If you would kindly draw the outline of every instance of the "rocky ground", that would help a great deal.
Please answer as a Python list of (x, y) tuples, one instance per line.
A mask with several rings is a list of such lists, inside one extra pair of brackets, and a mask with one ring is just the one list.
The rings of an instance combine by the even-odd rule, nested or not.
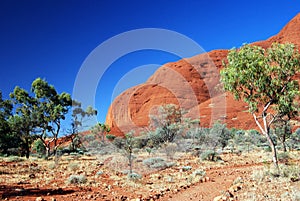
[[(162, 154), (153, 156), (143, 152), (137, 153), (133, 166), (134, 171), (143, 177), (129, 177), (126, 173), (128, 169), (126, 158), (123, 154), (83, 156), (73, 155), (63, 156), (55, 160), (46, 161), (41, 159), (33, 158), (27, 160), (15, 157), (5, 158), (0, 158), (0, 197), (4, 200), (101, 200), (179, 200), (183, 201), (188, 200), (300, 200), (300, 183), (299, 152), (291, 153), (288, 161), (280, 165), (281, 171), (278, 176), (270, 163), (270, 154), (262, 151), (257, 153), (229, 154), (221, 155), (222, 160), (215, 162), (202, 161), (198, 158), (184, 153), (176, 153), (172, 159), (168, 158)], [(167, 167), (158, 165), (150, 167), (144, 164), (145, 158), (166, 158)]]

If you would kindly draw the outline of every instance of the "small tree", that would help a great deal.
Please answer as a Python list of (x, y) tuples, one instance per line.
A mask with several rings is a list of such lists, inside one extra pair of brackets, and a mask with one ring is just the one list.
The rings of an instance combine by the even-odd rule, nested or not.
[(0, 90), (0, 152), (4, 154), (8, 154), (8, 149), (17, 147), (18, 145), (15, 144), (17, 141), (16, 135), (15, 137), (11, 131), (11, 129), (8, 120), (12, 114), (12, 105), (10, 100), (3, 100), (2, 96), (2, 92)]
[[(50, 154), (50, 145), (53, 141), (53, 154), (55, 155), (57, 150), (61, 143), (58, 143), (58, 136), (60, 132), (61, 128), (61, 121), (65, 119), (66, 114), (68, 113), (70, 108), (72, 104), (72, 100), (70, 94), (63, 92), (60, 94), (58, 93), (53, 85), (48, 84), (48, 82), (40, 78), (37, 78), (32, 82), (31, 89), (35, 96), (31, 98), (34, 100), (34, 107), (32, 112), (35, 116), (33, 120), (34, 122), (35, 132), (39, 133), (39, 137), (43, 142), (47, 150), (47, 156), (51, 155)], [(45, 140), (49, 137), (50, 139)]]
[(73, 151), (81, 146), (82, 142), (79, 135), (79, 132), (83, 130), (85, 127), (84, 123), (91, 117), (95, 115), (97, 115), (97, 110), (94, 109), (90, 106), (89, 105), (85, 111), (81, 106), (81, 103), (75, 100), (72, 100), (72, 116), (71, 129), (67, 131), (69, 135), (67, 136), (70, 140), (71, 138), (71, 146), (70, 144), (71, 151)]
[(278, 168), (277, 152), (273, 141), (270, 135), (270, 129), (272, 124), (277, 120), (286, 116), (290, 118), (296, 115), (297, 113), (296, 97), (300, 95), (298, 82), (292, 78), (299, 72), (300, 66), (300, 57), (298, 52), (293, 44), (272, 44), (272, 46), (266, 50), (258, 46), (246, 45), (242, 46), (239, 50), (232, 49), (227, 56), (228, 62), (223, 64), (225, 68), (221, 71), (221, 80), (224, 85), (225, 90), (231, 92), (237, 100), (243, 99), (249, 106), (249, 110), (262, 133), (267, 139), (270, 145), (273, 155), (273, 159), (274, 165)]
[(22, 154), (21, 155), (25, 154), (26, 158), (29, 158), (30, 154), (30, 148), (33, 141), (35, 140), (36, 136), (34, 132), (35, 127), (37, 124), (37, 117), (35, 111), (36, 100), (32, 97), (31, 97), (27, 91), (17, 86), (16, 86), (14, 90), (10, 95), (14, 104), (15, 112), (15, 114), (8, 119), (11, 130), (11, 132), (19, 138), (21, 142), (20, 145), (22, 150)]
[(134, 138), (133, 133), (129, 132), (131, 133), (126, 134), (125, 137), (125, 142), (124, 147), (123, 147), (126, 153), (127, 159), (128, 157), (130, 172), (130, 174), (132, 174), (133, 164), (133, 159), (134, 161), (133, 154), (134, 143)]
[(154, 115), (150, 116), (150, 126), (153, 130), (150, 134), (149, 138), (154, 141), (154, 143), (158, 144), (160, 143), (173, 142), (173, 141), (177, 135), (181, 132), (183, 125), (181, 124), (183, 119), (182, 114), (183, 116), (183, 111), (177, 106), (173, 104), (166, 104), (168, 105), (159, 106), (157, 115)]
[(105, 135), (110, 132), (110, 127), (107, 125), (103, 123), (99, 123), (101, 122), (98, 123), (94, 126), (93, 126), (91, 130), (93, 134), (98, 135), (101, 137), (102, 142), (104, 142), (105, 138)]

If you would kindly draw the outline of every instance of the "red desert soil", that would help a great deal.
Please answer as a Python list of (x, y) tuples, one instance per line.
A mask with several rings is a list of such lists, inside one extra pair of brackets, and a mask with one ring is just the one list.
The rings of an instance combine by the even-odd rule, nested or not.
[[(167, 192), (164, 196), (159, 199), (154, 199), (152, 200), (175, 201), (179, 200), (183, 201), (188, 200), (212, 200), (224, 191), (228, 190), (236, 178), (245, 178), (249, 176), (254, 166), (261, 166), (261, 164), (248, 164), (244, 165), (240, 165), (217, 168), (213, 168), (207, 171), (204, 180), (190, 186), (183, 186), (174, 192)], [(2, 184), (0, 186), (0, 195), (6, 200), (36, 200), (40, 197), (45, 200), (62, 200), (67, 201), (76, 200), (122, 200), (121, 196), (117, 199), (113, 199), (106, 191), (102, 191), (98, 188), (88, 187), (80, 187), (58, 188), (54, 189), (50, 188), (38, 188), (26, 183), (20, 182), (13, 186)], [(116, 189), (119, 195), (123, 195), (123, 197), (132, 197), (125, 189), (120, 188)], [(111, 183), (108, 178), (105, 183)]]
[[(264, 181), (259, 176), (259, 182), (253, 180), (253, 173), (257, 172), (262, 173), (267, 170), (270, 165), (270, 153), (262, 151), (252, 153), (232, 154), (224, 154), (220, 155), (223, 160), (218, 162), (212, 162), (202, 161), (197, 157), (191, 156), (184, 153), (177, 153), (172, 161), (176, 164), (164, 170), (155, 170), (147, 168), (140, 161), (149, 158), (148, 154), (143, 152), (138, 155), (134, 166), (136, 171), (144, 175), (140, 180), (134, 181), (129, 180), (121, 171), (127, 169), (127, 160), (124, 156), (115, 154), (103, 156), (83, 156), (79, 157), (67, 156), (60, 158), (56, 167), (54, 161), (47, 161), (39, 159), (33, 159), (28, 161), (14, 162), (6, 162), (7, 158), (1, 158), (0, 163), (0, 197), (4, 200), (35, 200), (59, 201), (84, 200), (98, 200), (133, 201), (144, 200), (179, 201), (197, 200), (210, 201), (219, 196), (227, 195), (226, 200), (244, 200), (246, 194), (259, 194), (256, 200), (264, 200), (264, 196), (274, 196), (276, 200), (287, 193), (292, 193), (292, 187), (295, 186), (295, 192), (300, 192), (300, 180), (292, 181), (283, 179), (272, 181), (268, 179)], [(71, 175), (85, 175), (88, 181), (84, 184), (71, 184), (67, 182)], [(300, 151), (291, 153), (293, 160), (295, 160), (290, 162), (299, 168), (299, 157)], [(205, 171), (205, 176), (195, 176), (196, 170)], [(191, 170), (184, 171), (183, 167), (191, 166)], [(160, 155), (157, 157), (164, 157), (164, 155)], [(278, 188), (275, 192), (271, 190)]]

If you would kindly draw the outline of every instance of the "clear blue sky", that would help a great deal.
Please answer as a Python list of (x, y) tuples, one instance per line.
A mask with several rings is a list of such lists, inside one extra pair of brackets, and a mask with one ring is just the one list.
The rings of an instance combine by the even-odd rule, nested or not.
[[(92, 50), (109, 38), (126, 31), (141, 28), (160, 28), (169, 29), (185, 35), (196, 41), (207, 51), (215, 49), (226, 49), (239, 46), (245, 42), (252, 42), (265, 39), (279, 32), (282, 27), (300, 11), (300, 2), (296, 0), (267, 0), (237, 1), (227, 0), (204, 1), (194, 0), (142, 0), (41, 0), (0, 0), (0, 72), (1, 77), (0, 88), (6, 98), (16, 85), (29, 90), (31, 82), (38, 77), (44, 78), (56, 87), (58, 91), (72, 93), (75, 78), (82, 63)], [(103, 122), (113, 96), (113, 91), (118, 81), (128, 72), (138, 66), (151, 63), (156, 64), (163, 64), (170, 61), (177, 61), (177, 57), (163, 53), (147, 51), (145, 52), (136, 52), (118, 60), (109, 68), (98, 86), (96, 109), (99, 111), (98, 120)], [(151, 69), (137, 81), (142, 81), (155, 70)], [(136, 83), (129, 83), (124, 88)]]

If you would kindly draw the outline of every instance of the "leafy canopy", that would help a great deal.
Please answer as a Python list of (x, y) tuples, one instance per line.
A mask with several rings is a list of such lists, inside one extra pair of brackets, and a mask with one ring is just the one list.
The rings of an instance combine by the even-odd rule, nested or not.
[(228, 63), (224, 64), (225, 68), (221, 72), (221, 81), (223, 82), (225, 90), (229, 91), (234, 94), (236, 99), (242, 99), (249, 104), (249, 109), (251, 113), (258, 112), (259, 105), (260, 106), (268, 107), (272, 105), (272, 110), (282, 116), (287, 115), (290, 117), (296, 114), (297, 106), (295, 99), (299, 94), (299, 86), (297, 81), (292, 79), (300, 69), (300, 56), (294, 44), (279, 44), (275, 43), (270, 48), (266, 49), (257, 46), (245, 45), (238, 50), (234, 49), (231, 50), (228, 55)]

